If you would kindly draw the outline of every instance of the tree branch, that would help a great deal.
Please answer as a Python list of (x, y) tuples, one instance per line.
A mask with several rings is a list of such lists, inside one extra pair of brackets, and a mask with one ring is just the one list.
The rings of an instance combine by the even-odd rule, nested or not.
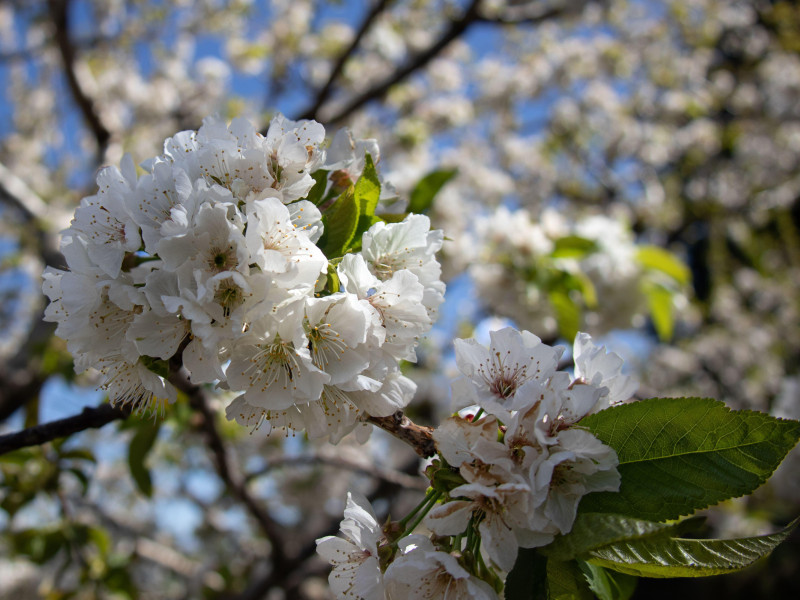
[(514, 25), (537, 24), (555, 17), (577, 13), (591, 2), (601, 2), (605, 0), (564, 0), (560, 2), (539, 3), (531, 2), (517, 6), (507, 6), (502, 11), (494, 15), (478, 15), (477, 21), (484, 23), (506, 25)]
[(34, 226), (39, 249), (39, 254), (45, 265), (62, 269), (66, 263), (64, 258), (58, 249), (58, 238), (49, 232), (43, 224), (47, 219), (49, 207), (24, 181), (0, 162), (0, 201), (10, 206), (19, 213), (25, 223)]
[(482, 0), (472, 0), (463, 15), (459, 18), (452, 21), (440, 38), (427, 49), (413, 57), (404, 65), (396, 70), (394, 74), (359, 95), (333, 116), (323, 121), (332, 125), (339, 123), (367, 103), (373, 100), (379, 99), (386, 95), (390, 89), (413, 73), (426, 65), (453, 41), (465, 33), (469, 26), (480, 20), (478, 12)]
[(70, 0), (48, 0), (52, 20), (54, 27), (55, 41), (60, 52), (68, 85), (74, 99), (98, 145), (96, 163), (101, 163), (111, 137), (110, 133), (101, 120), (93, 100), (86, 93), (81, 86), (75, 70), (75, 48), (71, 41), (70, 34), (68, 12)]
[(366, 16), (359, 29), (348, 47), (339, 57), (332, 69), (326, 82), (318, 92), (311, 106), (303, 112), (299, 119), (316, 119), (319, 110), (328, 97), (332, 88), (342, 71), (345, 64), (355, 52), (364, 36), (370, 28), (376, 19), (387, 7), (392, 0), (378, 0)]
[(190, 405), (204, 417), (201, 426), (206, 435), (206, 440), (213, 455), (217, 473), (233, 496), (243, 503), (250, 514), (257, 522), (262, 532), (271, 544), (272, 569), (277, 572), (285, 572), (287, 561), (280, 533), (280, 527), (271, 517), (262, 505), (249, 491), (246, 480), (233, 465), (226, 447), (216, 426), (215, 415), (209, 406), (203, 389), (190, 382), (184, 371), (176, 368), (180, 361), (180, 350), (171, 361), (169, 381), (188, 396)]
[(367, 421), (386, 431), (411, 446), (418, 455), (423, 458), (427, 458), (436, 454), (436, 448), (432, 436), (434, 428), (430, 427), (417, 425), (414, 423), (399, 410), (393, 415), (385, 417), (368, 417)]
[(18, 432), (0, 436), (0, 455), (25, 447), (39, 445), (92, 428), (100, 428), (113, 421), (127, 418), (130, 413), (126, 410), (115, 407), (109, 404), (105, 404), (92, 408), (87, 407), (78, 415), (29, 428)]
[(427, 484), (421, 477), (410, 476), (402, 472), (391, 469), (387, 469), (372, 465), (365, 465), (336, 456), (308, 455), (301, 456), (286, 456), (271, 460), (269, 464), (255, 472), (250, 473), (245, 477), (249, 481), (263, 476), (275, 469), (288, 466), (318, 464), (353, 471), (372, 477), (377, 480), (382, 480), (405, 489), (426, 490)]
[[(61, 268), (65, 265), (65, 260), (58, 248), (58, 238), (48, 230), (46, 226), (48, 206), (25, 182), (0, 162), (0, 200), (18, 214), (27, 230), (19, 238), (34, 241), (35, 251), (45, 266)], [(52, 336), (55, 328), (55, 324), (42, 321), (43, 313), (40, 309), (38, 317), (34, 318), (26, 340), (15, 355), (6, 361), (0, 368), (0, 421), (4, 420), (29, 400), (38, 394), (46, 378), (31, 360), (31, 350), (44, 343)]]

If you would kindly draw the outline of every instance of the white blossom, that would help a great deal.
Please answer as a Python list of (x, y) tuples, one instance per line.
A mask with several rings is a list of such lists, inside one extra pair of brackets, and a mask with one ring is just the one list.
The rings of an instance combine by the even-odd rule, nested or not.
[(317, 540), (317, 553), (334, 566), (328, 578), (330, 587), (337, 599), (370, 600), (380, 600), (384, 599), (383, 578), (379, 564), (378, 545), (382, 538), (382, 531), (374, 512), (366, 499), (360, 494), (350, 491), (347, 496), (347, 502), (340, 530), (345, 537), (327, 536)]
[(497, 600), (498, 596), (488, 583), (472, 575), (458, 563), (456, 557), (441, 551), (436, 550), (427, 538), (417, 535), (412, 535), (402, 540), (400, 546), (401, 553), (389, 566), (384, 576), (388, 600), (429, 600), (435, 598), (454, 600)]

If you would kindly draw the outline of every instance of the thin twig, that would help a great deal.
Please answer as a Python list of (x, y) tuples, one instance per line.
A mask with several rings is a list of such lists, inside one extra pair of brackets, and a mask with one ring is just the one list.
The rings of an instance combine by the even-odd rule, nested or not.
[(438, 55), (452, 42), (465, 33), (469, 26), (479, 21), (478, 11), (482, 0), (472, 0), (463, 15), (459, 18), (452, 21), (441, 37), (428, 48), (411, 58), (407, 63), (396, 70), (391, 76), (360, 94), (344, 107), (331, 117), (323, 120), (330, 125), (338, 124), (354, 112), (369, 102), (384, 97), (390, 89), (427, 64)]
[(372, 465), (366, 465), (344, 459), (345, 458), (317, 455), (304, 455), (302, 456), (286, 456), (271, 460), (269, 464), (255, 472), (249, 473), (246, 477), (248, 481), (261, 477), (278, 468), (290, 466), (319, 464), (331, 467), (353, 471), (387, 482), (406, 489), (425, 490), (428, 486), (427, 482), (419, 477), (410, 476), (402, 472), (391, 469), (387, 469)]
[(531, 2), (517, 6), (507, 6), (499, 13), (491, 16), (485, 15), (479, 15), (477, 20), (483, 23), (505, 25), (522, 25), (537, 24), (555, 17), (576, 13), (583, 9), (586, 5), (593, 1), (600, 2), (605, 0), (562, 0), (564, 1), (547, 3)]
[(0, 454), (4, 454), (21, 448), (43, 444), (61, 438), (92, 428), (100, 428), (115, 420), (124, 419), (129, 416), (129, 411), (117, 408), (109, 404), (104, 404), (93, 408), (87, 407), (78, 415), (28, 428), (18, 432), (0, 436)]
[(565, 0), (561, 3), (552, 4), (541, 7), (537, 4), (533, 9), (527, 6), (513, 13), (490, 16), (481, 13), (482, 0), (472, 0), (462, 16), (452, 21), (441, 37), (428, 48), (414, 56), (404, 65), (398, 68), (392, 75), (360, 94), (332, 116), (322, 121), (331, 125), (338, 124), (370, 101), (381, 99), (388, 93), (390, 89), (424, 67), (435, 58), (452, 42), (461, 36), (473, 25), (477, 23), (501, 25), (535, 25), (558, 17), (576, 13), (592, 1), (602, 2), (604, 0)]
[(399, 410), (393, 415), (385, 417), (368, 417), (367, 421), (383, 429), (402, 441), (410, 445), (419, 456), (423, 458), (431, 457), (437, 453), (432, 435), (434, 428), (425, 426), (421, 426), (414, 423)]
[(102, 122), (94, 102), (80, 85), (75, 69), (75, 48), (70, 37), (69, 18), (69, 6), (70, 0), (48, 0), (52, 20), (54, 27), (55, 41), (61, 55), (64, 71), (71, 94), (84, 118), (96, 141), (98, 146), (96, 158), (97, 164), (101, 163), (112, 135)]
[(169, 381), (188, 396), (190, 405), (203, 416), (202, 428), (206, 436), (206, 440), (213, 455), (217, 472), (233, 496), (243, 503), (252, 517), (256, 520), (262, 532), (271, 543), (272, 551), (271, 556), (273, 569), (279, 572), (285, 571), (286, 558), (280, 533), (280, 526), (273, 520), (264, 507), (249, 491), (246, 480), (239, 471), (235, 468), (216, 425), (216, 416), (209, 406), (204, 389), (190, 382), (184, 371), (175, 369), (174, 359), (171, 364)]
[(387, 7), (392, 0), (378, 0), (366, 16), (359, 29), (356, 33), (348, 48), (344, 50), (333, 67), (326, 82), (323, 86), (317, 93), (312, 105), (298, 118), (302, 119), (316, 119), (318, 111), (329, 96), (346, 63), (355, 52), (364, 36), (369, 30), (377, 18)]

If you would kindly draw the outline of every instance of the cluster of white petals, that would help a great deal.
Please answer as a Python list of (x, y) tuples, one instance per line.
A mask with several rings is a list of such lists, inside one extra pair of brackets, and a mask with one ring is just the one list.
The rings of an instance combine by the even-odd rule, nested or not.
[[(328, 154), (323, 126), (313, 121), (291, 121), (277, 114), (264, 136), (243, 118), (229, 124), (208, 117), (198, 131), (183, 131), (165, 141), (163, 154), (143, 163), (141, 177), (129, 155), (120, 168), (107, 167), (97, 175), (98, 193), (82, 201), (69, 228), (63, 232), (62, 250), (70, 270), (47, 270), (43, 289), (51, 301), (45, 317), (58, 323), (57, 334), (66, 340), (80, 370), (95, 368), (102, 372), (111, 402), (145, 410), (177, 395), (168, 379), (168, 361), (178, 354), (194, 383), (216, 383), (239, 394), (227, 409), (228, 417), (246, 425), (308, 430), (309, 435), (337, 440), (355, 428), (361, 415), (387, 416), (408, 404), (416, 386), (399, 372), (399, 360), (415, 361), (415, 345), (429, 329), (445, 292), (435, 254), (444, 240), (441, 231), (431, 231), (428, 218), (417, 214), (388, 224), (377, 218), (359, 241), (362, 252), (328, 257), (323, 251), (324, 211), (334, 205), (339, 192), (360, 180), (368, 153), (374, 162), (379, 158), (375, 140), (353, 141), (348, 131), (338, 133)], [(308, 197), (315, 185), (324, 187), (311, 202)]]
[(411, 535), (400, 540), (397, 555), (383, 572), (378, 548), (388, 544), (370, 503), (359, 493), (349, 491), (340, 530), (345, 537), (327, 536), (317, 540), (317, 553), (333, 566), (328, 579), (331, 590), (338, 600), (427, 600), (445, 598), (456, 600), (497, 600), (497, 594), (489, 584), (468, 572), (453, 555), (436, 549), (429, 539), (420, 535)]
[[(630, 227), (623, 220), (600, 214), (583, 217), (573, 222), (553, 210), (545, 210), (538, 215), (524, 208), (513, 211), (502, 207), (475, 220), (470, 245), (462, 258), (463, 265), (469, 269), (481, 301), (495, 313), (527, 324), (545, 338), (554, 337), (559, 333), (558, 312), (549, 294), (560, 289), (554, 282), (571, 281), (566, 289), (572, 297), (580, 297), (579, 305), (583, 314), (582, 323), (596, 333), (602, 333), (615, 329), (641, 325), (649, 309), (642, 285), (653, 275), (636, 259), (639, 248)], [(678, 287), (673, 284), (675, 302), (683, 301)]]
[(529, 332), (508, 328), (492, 332), (488, 349), (473, 340), (456, 340), (456, 361), (463, 375), (452, 384), (456, 409), (476, 404), (487, 416), (476, 419), (453, 416), (442, 424), (433, 434), (439, 453), (451, 467), (457, 468), (465, 483), (448, 492), (453, 500), (436, 507), (427, 515), (426, 524), (436, 535), (461, 535), (472, 520), (481, 535), (482, 549), (496, 566), (505, 571), (512, 569), (519, 547), (536, 547), (548, 544), (557, 535), (571, 531), (581, 497), (593, 491), (617, 491), (620, 483), (617, 454), (584, 429), (573, 427), (586, 415), (630, 398), (636, 387), (630, 378), (621, 374), (621, 358), (593, 345), (588, 334), (579, 334), (576, 340), (576, 379), (557, 368), (562, 349), (549, 347)]
[[(467, 416), (453, 415), (431, 433), (439, 456), (426, 470), (432, 485), (424, 500), (406, 519), (381, 530), (374, 512), (363, 497), (350, 493), (341, 530), (346, 539), (331, 536), (318, 540), (318, 553), (333, 566), (329, 583), (337, 599), (394, 600), (426, 600), (439, 598), (497, 600), (498, 572), (511, 572), (520, 548), (538, 548), (571, 531), (581, 498), (591, 492), (618, 491), (620, 484), (617, 453), (578, 424), (587, 415), (631, 399), (637, 384), (622, 372), (622, 358), (595, 345), (587, 334), (579, 333), (574, 344), (575, 377), (557, 369), (562, 349), (550, 347), (530, 332), (508, 328), (492, 332), (488, 349), (472, 339), (455, 341), (456, 360), (462, 376), (453, 383), (454, 406)], [(412, 533), (419, 522), (435, 535), (429, 537)], [(405, 522), (419, 513), (414, 526)]]

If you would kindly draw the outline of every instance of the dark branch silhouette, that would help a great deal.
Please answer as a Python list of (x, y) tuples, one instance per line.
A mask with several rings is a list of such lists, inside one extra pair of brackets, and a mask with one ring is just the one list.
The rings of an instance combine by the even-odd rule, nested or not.
[(214, 457), (215, 469), (233, 496), (243, 503), (250, 514), (257, 522), (261, 530), (271, 543), (273, 568), (282, 572), (286, 561), (279, 526), (275, 523), (260, 502), (250, 494), (245, 478), (235, 467), (217, 428), (215, 420), (216, 416), (209, 406), (203, 389), (189, 381), (184, 371), (174, 368), (176, 360), (172, 359), (171, 364), (170, 382), (187, 395), (191, 406), (202, 416), (201, 428), (204, 433), (209, 447)]
[(530, 2), (515, 6), (508, 6), (496, 15), (478, 15), (478, 22), (511, 26), (537, 24), (555, 17), (560, 17), (577, 13), (591, 2), (601, 2), (605, 0), (564, 0), (557, 3), (544, 3)]
[(333, 87), (340, 75), (346, 63), (355, 52), (364, 36), (369, 30), (379, 15), (385, 10), (392, 0), (378, 0), (366, 16), (359, 29), (348, 47), (342, 53), (333, 67), (326, 82), (318, 92), (312, 104), (298, 119), (316, 119), (319, 110), (328, 98)]
[(436, 454), (436, 448), (432, 436), (434, 428), (425, 426), (421, 426), (414, 423), (400, 411), (393, 415), (385, 417), (368, 417), (367, 421), (383, 429), (402, 441), (410, 445), (419, 456), (423, 458), (431, 457)]
[[(428, 48), (412, 57), (391, 75), (379, 83), (361, 93), (330, 117), (320, 117), (319, 113), (344, 63), (352, 54), (359, 39), (354, 39), (354, 45), (341, 56), (329, 79), (319, 92), (313, 105), (303, 113), (302, 118), (314, 118), (330, 125), (337, 125), (371, 101), (382, 99), (393, 87), (424, 67), (441, 53), (449, 44), (463, 35), (473, 25), (478, 23), (502, 25), (535, 25), (559, 17), (575, 13), (583, 9), (589, 2), (603, 0), (569, 0), (551, 5), (527, 4), (497, 15), (482, 15), (482, 0), (473, 0), (459, 18), (452, 20), (440, 37)], [(369, 17), (361, 27), (370, 25)]]
[(479, 8), (482, 0), (472, 0), (462, 16), (452, 21), (440, 38), (427, 49), (413, 57), (404, 65), (400, 67), (388, 78), (358, 95), (345, 106), (331, 117), (322, 119), (325, 123), (333, 125), (338, 124), (367, 103), (384, 97), (391, 88), (425, 66), (438, 55), (452, 42), (464, 34), (471, 25), (479, 20)]
[(0, 436), (0, 454), (4, 454), (21, 448), (43, 444), (58, 439), (92, 428), (100, 428), (114, 421), (126, 418), (130, 413), (123, 409), (117, 408), (109, 404), (104, 404), (93, 408), (86, 408), (78, 415), (28, 428), (18, 432)]
[(97, 164), (101, 163), (111, 137), (110, 133), (101, 120), (94, 102), (86, 93), (81, 86), (74, 68), (75, 62), (75, 48), (71, 40), (69, 24), (69, 6), (70, 0), (48, 0), (51, 16), (53, 22), (55, 41), (61, 55), (64, 71), (71, 94), (87, 125), (96, 140), (98, 147), (96, 157)]

